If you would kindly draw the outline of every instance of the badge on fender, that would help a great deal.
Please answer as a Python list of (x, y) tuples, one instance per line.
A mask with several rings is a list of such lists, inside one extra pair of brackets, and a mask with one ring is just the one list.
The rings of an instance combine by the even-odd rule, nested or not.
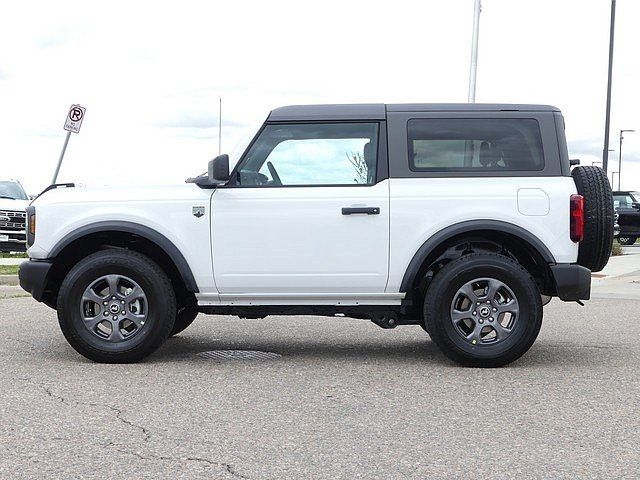
[(193, 214), (196, 218), (200, 218), (204, 216), (205, 214), (205, 207), (203, 206), (194, 206), (192, 209)]

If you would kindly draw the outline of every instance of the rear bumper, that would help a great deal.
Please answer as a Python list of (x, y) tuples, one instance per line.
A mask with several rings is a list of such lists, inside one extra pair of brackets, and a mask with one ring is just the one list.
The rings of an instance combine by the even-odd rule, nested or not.
[(47, 261), (34, 261), (32, 260), (21, 263), (19, 270), (19, 282), (21, 287), (32, 295), (35, 300), (42, 301), (43, 294), (46, 284), (48, 273), (52, 266), (52, 263)]
[(574, 264), (557, 264), (550, 266), (555, 283), (557, 296), (564, 301), (590, 300), (591, 274), (590, 270), (582, 266)]

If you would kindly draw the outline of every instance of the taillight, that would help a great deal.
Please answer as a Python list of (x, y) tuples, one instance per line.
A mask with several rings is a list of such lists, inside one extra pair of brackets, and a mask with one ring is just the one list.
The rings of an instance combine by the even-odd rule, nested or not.
[(583, 240), (584, 236), (584, 196), (575, 194), (570, 196), (570, 237), (573, 242), (579, 242)]

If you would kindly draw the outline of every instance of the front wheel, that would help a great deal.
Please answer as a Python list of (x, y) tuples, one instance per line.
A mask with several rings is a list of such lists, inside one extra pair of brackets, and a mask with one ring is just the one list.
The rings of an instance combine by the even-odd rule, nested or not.
[(172, 330), (176, 316), (176, 300), (174, 291), (168, 277), (157, 264), (144, 255), (126, 250), (104, 250), (88, 256), (73, 267), (64, 280), (59, 291), (57, 307), (59, 323), (65, 338), (75, 350), (90, 360), (105, 363), (127, 363), (139, 361), (149, 355), (162, 345)]
[(618, 238), (618, 242), (622, 245), (623, 245), (627, 246), (632, 245), (636, 242), (637, 238), (637, 237), (630, 236), (624, 237), (622, 237), (622, 236)]
[(540, 293), (535, 282), (527, 271), (517, 262), (507, 257), (495, 254), (469, 254), (449, 263), (436, 273), (426, 293), (424, 303), (424, 315), (425, 327), (432, 339), (446, 356), (463, 365), (478, 367), (499, 367), (517, 360), (529, 349), (537, 337), (542, 323), (542, 305)]

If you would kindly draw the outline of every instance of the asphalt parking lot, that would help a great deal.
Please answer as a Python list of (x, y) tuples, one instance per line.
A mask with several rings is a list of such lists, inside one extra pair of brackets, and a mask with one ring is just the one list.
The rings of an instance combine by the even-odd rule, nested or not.
[[(144, 363), (133, 365), (101, 365), (91, 363), (73, 352), (61, 335), (54, 312), (27, 297), (13, 298), (7, 293), (0, 301), (1, 403), (0, 478), (246, 478), (250, 479), (455, 478), (637, 478), (640, 466), (638, 399), (640, 395), (639, 301), (595, 299), (585, 307), (554, 301), (545, 308), (545, 322), (539, 339), (527, 355), (509, 367), (493, 370), (463, 369), (447, 361), (418, 326), (383, 330), (366, 321), (305, 317), (240, 320), (229, 317), (203, 317)], [(212, 360), (199, 357), (199, 352), (223, 349), (255, 350), (280, 354), (280, 358), (256, 360)]]

